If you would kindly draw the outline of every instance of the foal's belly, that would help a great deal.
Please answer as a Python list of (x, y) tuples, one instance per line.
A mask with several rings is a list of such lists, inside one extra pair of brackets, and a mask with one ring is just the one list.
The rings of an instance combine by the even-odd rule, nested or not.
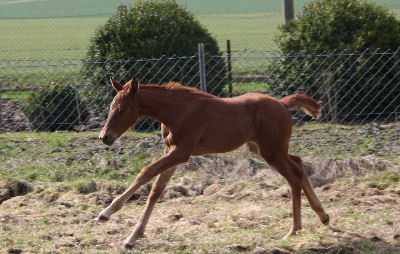
[(238, 148), (248, 141), (252, 139), (252, 131), (248, 129), (242, 129), (230, 127), (226, 126), (226, 127), (219, 130), (210, 131), (204, 134), (199, 141), (192, 154), (195, 155), (201, 155), (215, 153), (224, 153), (232, 151)]
[(220, 153), (224, 153), (229, 152), (235, 150), (244, 144), (246, 142), (240, 142), (242, 143), (237, 143), (233, 146), (207, 146), (205, 145), (196, 147), (193, 152), (192, 155), (196, 156), (201, 155), (211, 154)]
[(201, 127), (201, 136), (192, 154), (195, 155), (200, 155), (214, 153), (223, 153), (233, 151), (254, 137), (255, 133), (255, 125), (254, 121), (255, 105), (238, 99), (227, 99), (218, 103), (220, 104), (205, 105), (206, 108), (202, 111), (204, 115), (201, 122), (198, 123)]

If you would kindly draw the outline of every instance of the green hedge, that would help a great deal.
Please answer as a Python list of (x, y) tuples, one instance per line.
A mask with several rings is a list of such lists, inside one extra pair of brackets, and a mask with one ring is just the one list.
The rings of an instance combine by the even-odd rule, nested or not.
[[(143, 83), (161, 83), (171, 81), (177, 81), (189, 86), (199, 86), (198, 57), (179, 58), (183, 56), (194, 56), (198, 50), (198, 43), (203, 42), (208, 55), (221, 55), (216, 41), (207, 30), (195, 19), (193, 15), (173, 1), (137, 1), (133, 8), (121, 9), (107, 21), (105, 25), (99, 28), (91, 41), (90, 47), (85, 61), (86, 65), (83, 70), (88, 82), (87, 96), (97, 107), (98, 112), (103, 112), (108, 106), (115, 93), (111, 88), (109, 81), (110, 76), (121, 82), (127, 81), (134, 75)], [(222, 94), (225, 76), (225, 65), (223, 60), (216, 62), (208, 62), (207, 66), (208, 90), (214, 94)], [(153, 59), (147, 61), (141, 59)]]
[(374, 117), (381, 115), (385, 117), (396, 110), (393, 95), (400, 93), (400, 87), (395, 85), (400, 83), (399, 71), (399, 52), (393, 54), (394, 50), (400, 49), (400, 21), (387, 9), (367, 1), (351, 0), (316, 0), (306, 5), (302, 11), (298, 13), (296, 19), (280, 27), (276, 40), (282, 55), (290, 55), (279, 59), (271, 66), (271, 72), (279, 72), (278, 77), (270, 85), (275, 92), (282, 96), (298, 91), (305, 92), (323, 101), (325, 105), (332, 105), (327, 108), (330, 112), (329, 117), (342, 119)]

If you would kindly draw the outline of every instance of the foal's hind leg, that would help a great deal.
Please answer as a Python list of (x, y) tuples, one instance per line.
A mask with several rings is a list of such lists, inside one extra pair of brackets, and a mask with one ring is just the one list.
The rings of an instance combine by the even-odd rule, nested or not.
[(322, 204), (314, 191), (312, 186), (307, 176), (303, 166), (302, 161), (300, 157), (296, 155), (289, 155), (291, 160), (295, 163), (297, 167), (301, 169), (304, 173), (304, 177), (302, 183), (302, 188), (309, 202), (311, 207), (317, 214), (324, 225), (328, 225), (329, 223), (329, 216), (325, 211)]
[(269, 154), (263, 154), (262, 148), (260, 150), (261, 156), (273, 167), (285, 178), (290, 186), (291, 190), (292, 209), (293, 223), (292, 227), (288, 234), (283, 238), (285, 239), (290, 236), (296, 234), (297, 231), (302, 228), (301, 217), (301, 192), (302, 182), (305, 175), (301, 170), (296, 167), (294, 163), (292, 163), (288, 155), (280, 154), (275, 154), (273, 157)]

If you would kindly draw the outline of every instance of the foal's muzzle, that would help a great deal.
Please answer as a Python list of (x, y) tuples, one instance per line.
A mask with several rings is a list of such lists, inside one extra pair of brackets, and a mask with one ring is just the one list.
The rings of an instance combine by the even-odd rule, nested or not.
[(111, 135), (107, 134), (102, 134), (102, 132), (99, 136), (99, 139), (102, 140), (103, 143), (109, 146), (113, 145), (114, 141), (115, 141), (115, 137)]

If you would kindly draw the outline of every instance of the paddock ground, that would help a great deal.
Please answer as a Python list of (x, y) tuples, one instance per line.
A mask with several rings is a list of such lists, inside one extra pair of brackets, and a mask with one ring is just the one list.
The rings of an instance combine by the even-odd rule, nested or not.
[(93, 220), (101, 210), (105, 206), (129, 184), (140, 169), (162, 154), (162, 143), (157, 133), (127, 133), (112, 149), (102, 145), (96, 140), (97, 132), (15, 133), (1, 134), (0, 192), (3, 196), (11, 190), (20, 195), (5, 200), (0, 206), (0, 253), (105, 253), (334, 253), (400, 253), (400, 164), (399, 123), (382, 125), (346, 126), (327, 124), (307, 124), (294, 129), (292, 152), (302, 155), (309, 175), (319, 196), (331, 218), (331, 227), (326, 227), (321, 224), (303, 196), (302, 202), (303, 228), (299, 234), (287, 240), (280, 240), (291, 227), (290, 195), (287, 184), (277, 173), (243, 147), (233, 153), (195, 157), (177, 171), (161, 201), (157, 205), (149, 223), (146, 234), (133, 250), (123, 250), (121, 243), (130, 232), (142, 212), (150, 185), (143, 187), (126, 206), (106, 223), (98, 223)]

